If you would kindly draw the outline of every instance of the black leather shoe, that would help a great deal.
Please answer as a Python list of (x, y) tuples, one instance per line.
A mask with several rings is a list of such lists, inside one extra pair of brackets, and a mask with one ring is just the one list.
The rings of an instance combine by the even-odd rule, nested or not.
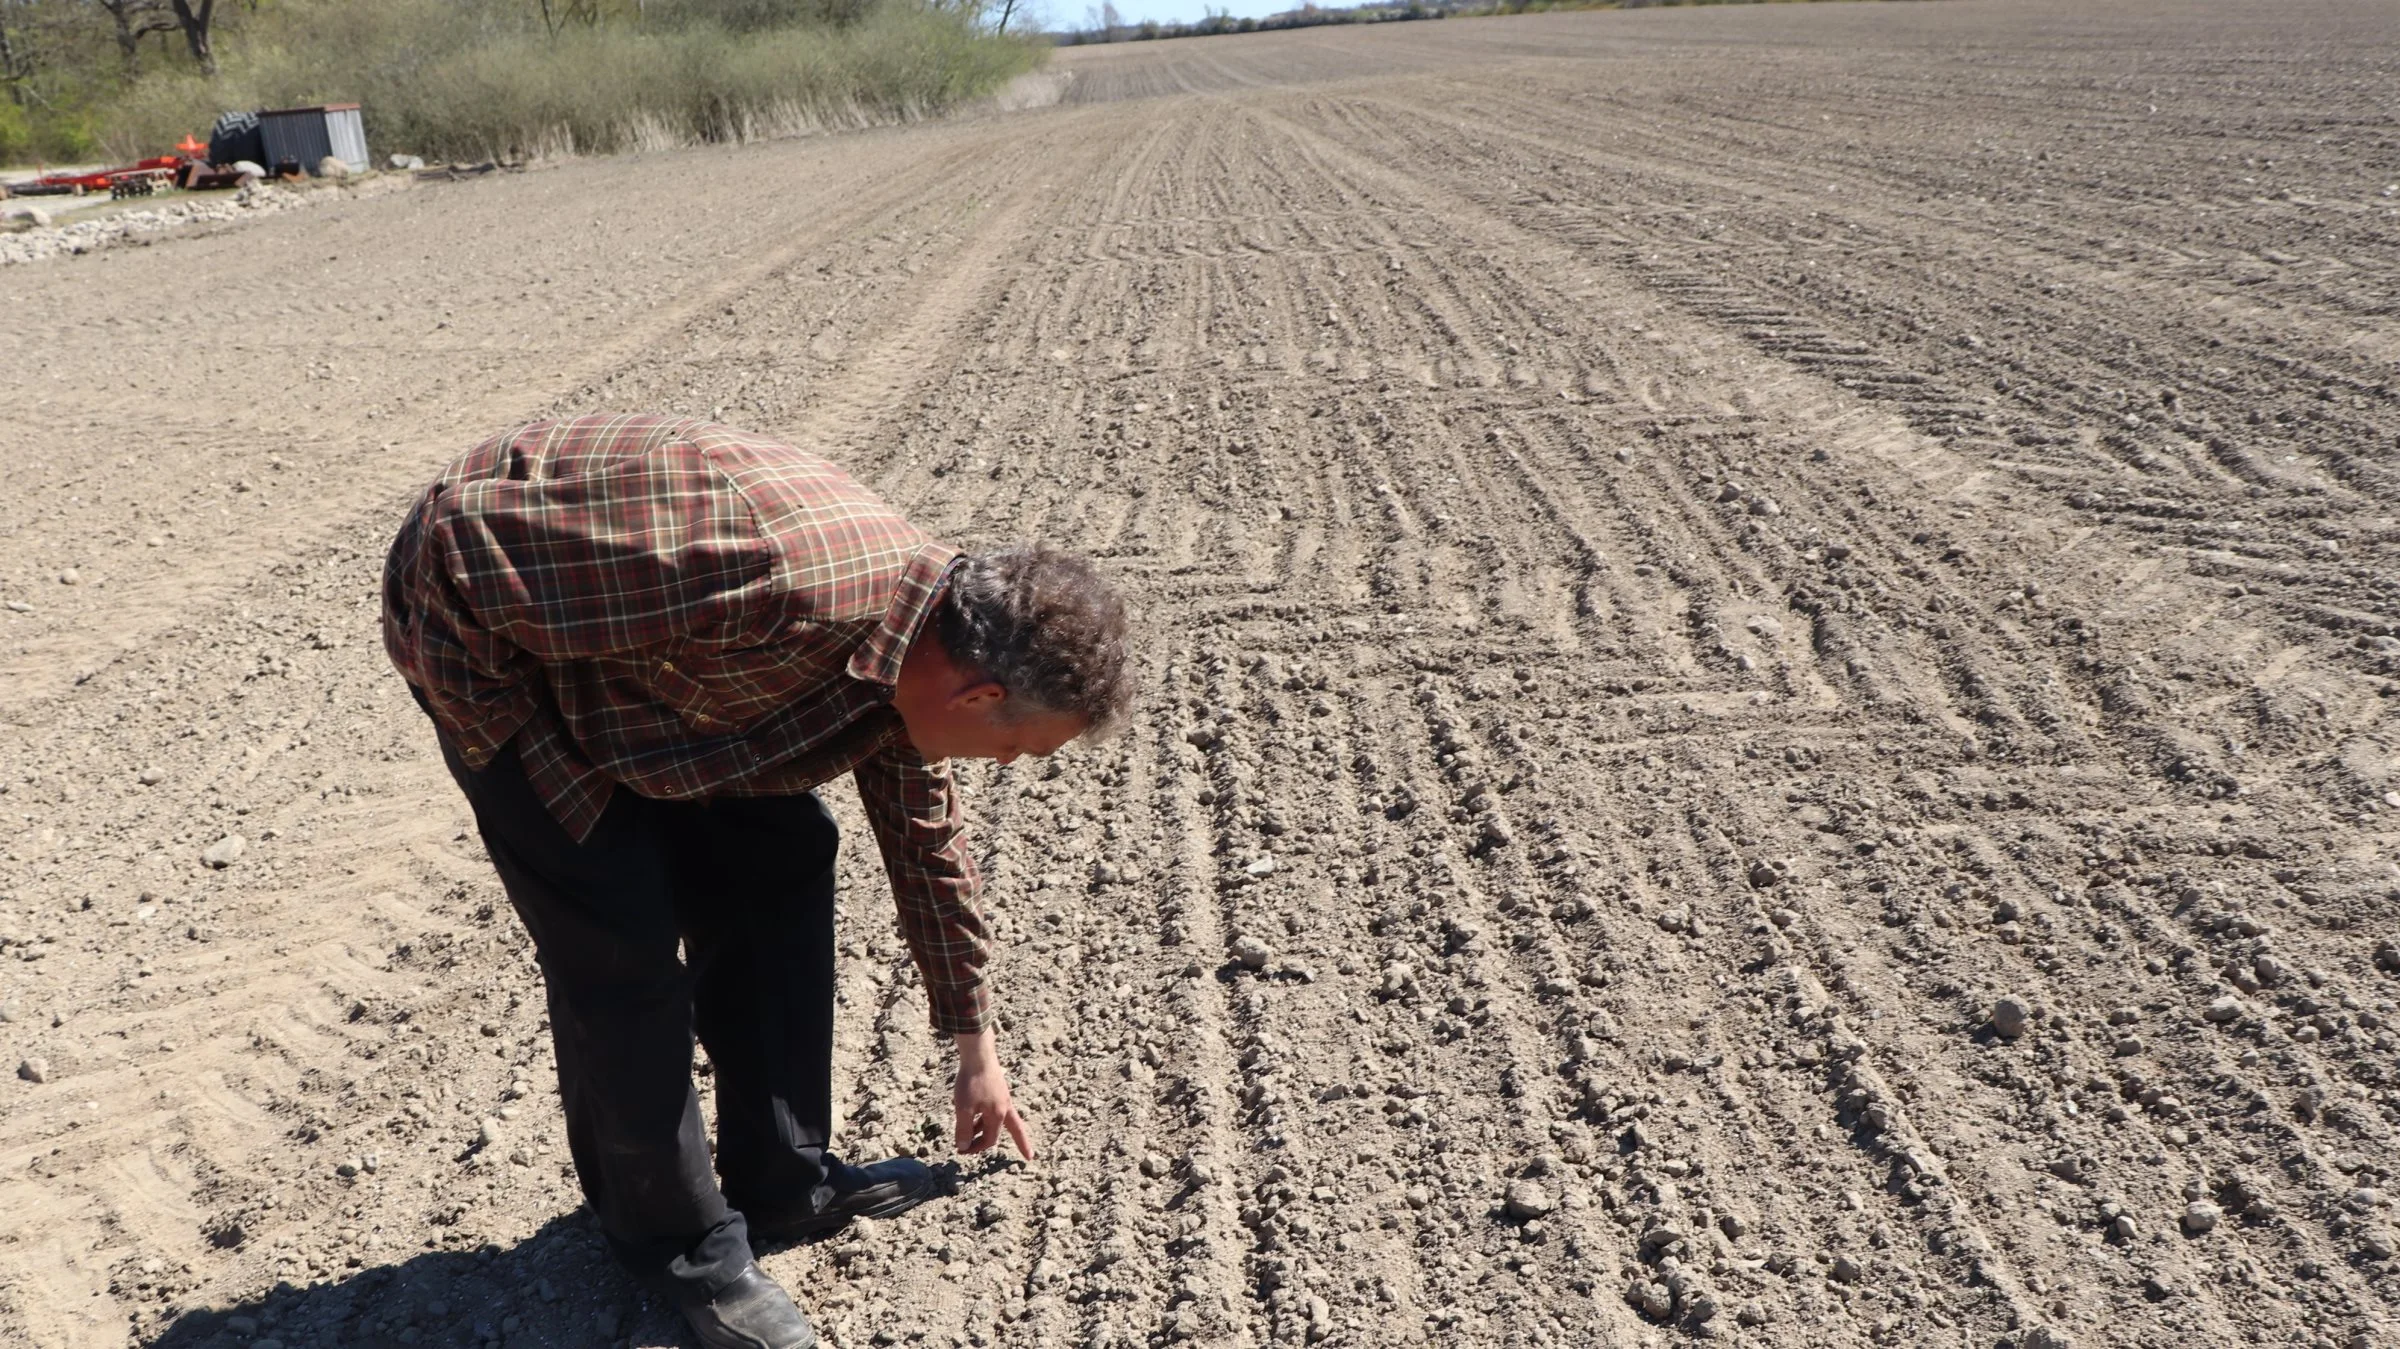
[(712, 1349), (812, 1349), (820, 1343), (810, 1321), (781, 1287), (754, 1263), (747, 1264), (730, 1284), (712, 1298), (686, 1300), (679, 1307), (701, 1342)]
[(946, 1192), (940, 1174), (914, 1158), (897, 1158), (865, 1166), (837, 1165), (832, 1178), (833, 1196), (820, 1208), (783, 1210), (743, 1208), (753, 1247), (807, 1240), (834, 1232), (856, 1218), (884, 1219), (896, 1216)]

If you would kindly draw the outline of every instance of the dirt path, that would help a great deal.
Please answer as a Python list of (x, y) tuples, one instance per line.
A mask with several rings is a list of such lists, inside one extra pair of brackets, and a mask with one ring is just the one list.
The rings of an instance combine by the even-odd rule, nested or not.
[[(0, 401), (10, 426), (0, 563), (0, 1055), (37, 1064), (0, 1090), (0, 1340), (46, 1346), (663, 1345), (676, 1331), (602, 1263), (566, 1167), (530, 956), (374, 633), (373, 576), (399, 502), (444, 457), (512, 419), (606, 407), (698, 412), (828, 447), (927, 524), (971, 545), (1035, 533), (1096, 552), (1141, 600), (1151, 697), (1131, 734), (1055, 763), (969, 773), (989, 855), (1009, 1058), (1047, 1150), (922, 1216), (771, 1259), (840, 1345), (1442, 1345), (2387, 1344), (2396, 1329), (2391, 1207), (2400, 923), (2400, 404), (2400, 136), (2388, 97), (2400, 50), (2388, 5), (1778, 5), (1418, 24), (1063, 52), (1068, 105), (1011, 117), (763, 147), (600, 162), (416, 192), (0, 272)], [(947, 1078), (868, 849), (846, 868), (840, 1099), (853, 1152), (917, 1147), (946, 1115)]]

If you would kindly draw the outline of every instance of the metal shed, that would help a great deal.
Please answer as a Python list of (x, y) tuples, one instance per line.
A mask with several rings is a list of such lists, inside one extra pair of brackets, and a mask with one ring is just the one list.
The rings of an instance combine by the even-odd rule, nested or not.
[(269, 169), (284, 161), (296, 161), (308, 174), (317, 175), (320, 161), (331, 155), (359, 173), (368, 169), (369, 161), (359, 103), (351, 103), (261, 111), (258, 115)]

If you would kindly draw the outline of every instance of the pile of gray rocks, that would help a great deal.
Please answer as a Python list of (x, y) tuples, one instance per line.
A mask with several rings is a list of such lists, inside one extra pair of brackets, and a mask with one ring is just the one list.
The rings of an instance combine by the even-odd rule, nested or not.
[[(68, 199), (44, 199), (47, 204), (24, 200), (0, 201), (0, 265), (41, 261), (61, 254), (80, 255), (132, 239), (154, 235), (201, 223), (244, 219), (332, 200), (338, 195), (331, 182), (289, 185), (252, 183), (232, 192), (118, 212), (62, 224), (54, 223)], [(341, 185), (341, 193), (374, 193), (412, 185), (406, 174), (351, 179)]]

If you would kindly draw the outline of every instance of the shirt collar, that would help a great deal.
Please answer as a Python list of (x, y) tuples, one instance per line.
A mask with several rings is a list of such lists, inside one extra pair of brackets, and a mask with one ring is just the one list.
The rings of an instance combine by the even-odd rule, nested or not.
[(934, 602), (950, 571), (965, 555), (958, 549), (942, 543), (928, 542), (919, 546), (904, 568), (893, 599), (877, 629), (852, 657), (846, 670), (852, 678), (890, 688), (895, 684), (906, 655), (932, 611)]

